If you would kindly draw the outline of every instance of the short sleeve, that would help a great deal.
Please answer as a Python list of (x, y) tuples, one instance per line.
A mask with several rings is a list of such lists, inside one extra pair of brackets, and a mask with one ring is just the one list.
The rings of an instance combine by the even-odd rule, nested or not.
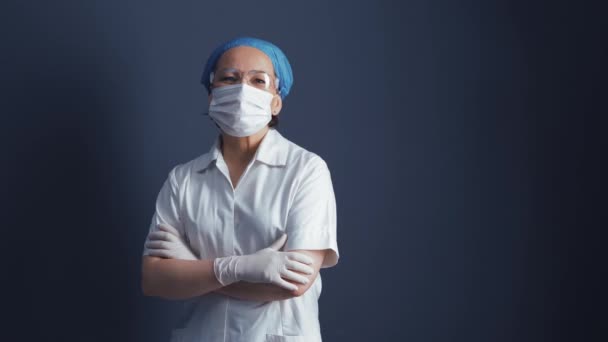
[[(184, 228), (179, 213), (179, 197), (178, 186), (175, 175), (177, 166), (170, 171), (168, 176), (161, 188), (156, 200), (155, 210), (149, 228), (149, 233), (158, 230), (157, 225), (163, 223), (170, 225), (178, 230), (184, 236)], [(149, 250), (145, 247), (144, 243), (143, 255), (148, 255)]]
[(303, 171), (292, 202), (288, 212), (286, 231), (288, 237), (284, 250), (294, 250), (298, 249), (309, 250), (329, 250), (320, 268), (328, 268), (337, 264), (339, 257), (337, 242), (336, 202), (330, 173), (325, 162), (320, 157), (315, 156), (308, 162)]

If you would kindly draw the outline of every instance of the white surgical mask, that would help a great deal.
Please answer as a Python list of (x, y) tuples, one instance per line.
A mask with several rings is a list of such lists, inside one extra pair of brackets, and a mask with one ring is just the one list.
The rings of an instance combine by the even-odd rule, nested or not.
[(230, 85), (212, 89), (212, 98), (209, 108), (209, 115), (218, 125), (224, 132), (232, 136), (241, 137), (249, 136), (259, 131), (271, 121), (271, 102), (274, 95), (268, 92), (243, 83), (241, 84)]

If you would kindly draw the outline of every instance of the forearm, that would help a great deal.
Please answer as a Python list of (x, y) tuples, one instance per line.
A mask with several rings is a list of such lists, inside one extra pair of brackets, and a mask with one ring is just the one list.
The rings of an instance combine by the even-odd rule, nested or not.
[(253, 283), (240, 281), (218, 289), (215, 292), (238, 299), (264, 302), (289, 299), (298, 296), (297, 291), (292, 291), (285, 289), (273, 284), (261, 283)]
[(222, 287), (215, 276), (213, 268), (213, 260), (188, 260), (168, 259), (149, 256), (144, 256), (142, 268), (142, 289), (145, 295), (150, 296), (155, 296), (170, 299), (185, 299), (203, 295), (216, 290)]

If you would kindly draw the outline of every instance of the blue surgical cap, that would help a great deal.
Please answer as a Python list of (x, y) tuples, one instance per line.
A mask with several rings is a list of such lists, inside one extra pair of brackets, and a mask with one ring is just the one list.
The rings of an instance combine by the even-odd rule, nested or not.
[(240, 46), (248, 46), (256, 48), (265, 53), (270, 59), (274, 67), (275, 74), (279, 79), (279, 94), (283, 99), (287, 96), (293, 83), (293, 76), (290, 64), (285, 54), (275, 45), (267, 41), (261, 39), (249, 37), (239, 37), (226, 42), (218, 47), (212, 52), (207, 61), (204, 70), (201, 81), (210, 93), (210, 82), (209, 77), (211, 72), (214, 70), (219, 59), (224, 52), (232, 48)]

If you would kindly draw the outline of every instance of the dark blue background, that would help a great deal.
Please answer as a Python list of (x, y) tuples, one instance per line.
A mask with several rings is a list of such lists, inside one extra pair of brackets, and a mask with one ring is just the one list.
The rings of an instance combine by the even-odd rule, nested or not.
[(207, 152), (217, 131), (204, 115), (208, 98), (199, 80), (206, 57), (217, 44), (241, 34), (272, 40), (289, 56), (295, 75), (294, 85), (284, 104), (279, 128), (285, 137), (322, 156), (331, 169), (338, 205), (338, 241), (342, 259), (336, 267), (322, 271), (325, 286), (319, 303), (322, 331), (325, 341), (508, 341), (605, 340), (607, 316), (604, 303), (606, 264), (601, 231), (607, 227), (601, 164), (607, 153), (599, 134), (600, 116), (607, 114), (605, 102), (606, 20), (599, 9), (578, 2), (452, 1), (238, 1), (16, 1), (2, 2), (0, 35), (2, 158), (2, 307), (6, 314), (0, 339), (10, 341), (167, 341), (178, 304), (141, 295), (140, 287), (141, 253), (157, 194), (171, 167)]

